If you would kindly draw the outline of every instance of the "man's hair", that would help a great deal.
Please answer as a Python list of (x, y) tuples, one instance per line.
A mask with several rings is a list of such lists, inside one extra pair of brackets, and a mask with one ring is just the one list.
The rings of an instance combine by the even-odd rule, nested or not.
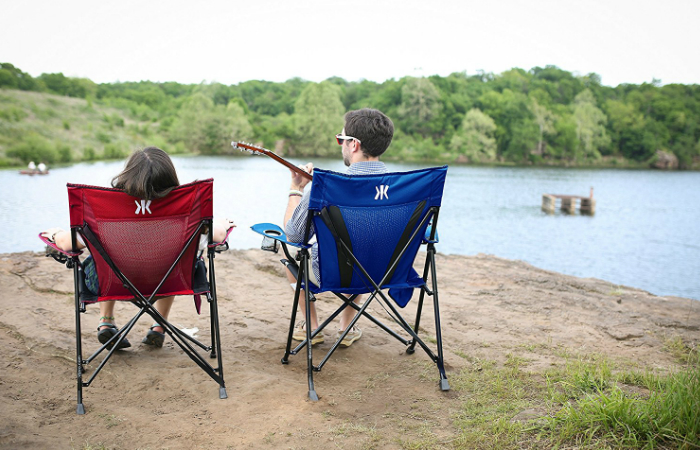
[(112, 179), (112, 186), (124, 191), (128, 194), (135, 197), (148, 200), (164, 197), (174, 188), (179, 186), (179, 181), (172, 161), (166, 152), (156, 147), (149, 147), (136, 151), (129, 157), (122, 172)]
[(356, 138), (361, 141), (361, 150), (367, 155), (374, 157), (378, 157), (384, 153), (391, 143), (394, 131), (393, 121), (380, 111), (375, 109), (364, 108), (358, 110), (350, 111), (345, 114), (345, 134)]

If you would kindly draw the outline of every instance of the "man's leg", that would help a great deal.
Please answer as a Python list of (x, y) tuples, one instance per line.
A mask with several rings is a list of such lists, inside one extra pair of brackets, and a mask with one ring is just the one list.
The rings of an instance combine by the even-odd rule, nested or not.
[[(341, 333), (346, 330), (348, 326), (357, 312), (353, 307), (349, 306), (340, 313), (340, 329), (336, 336), (336, 340), (339, 338)], [(349, 347), (354, 342), (361, 338), (363, 332), (356, 324), (341, 342), (340, 345), (344, 347)], [(362, 302), (363, 295), (359, 295), (353, 302), (359, 306)]]
[[(318, 329), (318, 320), (315, 305), (314, 303), (311, 303), (310, 308), (310, 315), (311, 321), (312, 331)], [(304, 298), (305, 294), (304, 289), (300, 289), (300, 294), (299, 307), (301, 316), (305, 318), (305, 313), (306, 311)], [(292, 273), (287, 269), (286, 274), (290, 284), (293, 289), (297, 281)]]
[[(348, 306), (341, 312), (340, 317), (340, 329), (341, 331), (345, 330), (357, 312), (355, 309), (350, 306)], [(362, 295), (358, 295), (358, 296), (354, 301), (355, 304), (359, 306), (362, 302), (361, 301), (363, 297)]]

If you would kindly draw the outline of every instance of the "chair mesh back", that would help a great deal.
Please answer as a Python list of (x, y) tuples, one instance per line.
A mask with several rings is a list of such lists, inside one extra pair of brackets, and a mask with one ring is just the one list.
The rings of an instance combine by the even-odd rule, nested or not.
[[(104, 240), (105, 250), (115, 264), (130, 281), (143, 293), (152, 293), (165, 275), (181, 250), (182, 246), (178, 247), (176, 241), (169, 245), (162, 245), (171, 241), (163, 240), (163, 236), (184, 236), (186, 229), (186, 222), (181, 218), (175, 218), (133, 222), (106, 222), (98, 224), (99, 230), (98, 235), (110, 237)], [(182, 287), (178, 290), (187, 290), (188, 280), (183, 270), (191, 269), (191, 257), (190, 264), (179, 264), (169, 277), (169, 289), (173, 289), (176, 284)], [(102, 278), (106, 278), (104, 286), (104, 292), (113, 292), (120, 289), (122, 284), (112, 270), (98, 270), (98, 273), (107, 275), (100, 279), (100, 286), (103, 285)], [(159, 244), (161, 248), (156, 250), (152, 248)], [(196, 239), (195, 245), (200, 241)]]
[[(393, 173), (377, 175), (347, 175), (316, 169), (314, 175), (309, 210), (329, 213), (313, 216), (318, 243), (321, 283), (320, 289), (352, 293), (365, 293), (373, 290), (369, 282), (356, 267), (352, 267), (335, 240), (334, 235), (346, 236), (352, 252), (374, 281), (379, 283), (388, 271), (395, 258), (431, 208), (440, 206), (447, 167), (400, 173)], [(394, 271), (383, 287), (415, 287), (423, 282), (411, 267), (429, 221), (425, 221)], [(334, 218), (330, 227), (329, 216)], [(335, 211), (340, 212), (341, 221)]]
[[(153, 293), (197, 229), (203, 220), (212, 219), (212, 204), (213, 180), (205, 180), (179, 186), (166, 197), (148, 202), (132, 197), (117, 189), (68, 184), (71, 219), (71, 227), (76, 228), (83, 234), (87, 245), (95, 261), (99, 284), (98, 300), (122, 300), (134, 297), (107, 263), (107, 259), (111, 260), (119, 271), (146, 297)], [(194, 264), (199, 238), (197, 234), (157, 294), (158, 295), (184, 295), (193, 293)], [(99, 245), (91, 243), (88, 235), (94, 235)]]
[[(414, 202), (390, 207), (377, 207), (372, 209), (347, 207), (341, 209), (343, 218), (347, 226), (353, 252), (363, 266), (376, 282), (380, 281), (389, 268), (393, 253), (397, 246), (404, 230), (417, 207), (420, 202)], [(408, 275), (407, 271), (410, 265), (402, 264), (399, 272), (394, 274), (397, 279), (392, 282), (401, 284), (400, 277), (405, 282)], [(417, 250), (421, 240), (414, 241), (412, 247)], [(408, 255), (415, 255), (415, 251), (409, 251)], [(422, 210), (421, 217), (426, 212)], [(411, 233), (416, 228), (411, 228)]]

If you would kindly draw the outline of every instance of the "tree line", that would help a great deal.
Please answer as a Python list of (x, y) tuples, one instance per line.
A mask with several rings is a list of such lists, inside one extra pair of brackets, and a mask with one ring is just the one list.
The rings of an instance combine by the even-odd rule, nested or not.
[[(412, 161), (433, 161), (490, 164), (524, 164), (582, 166), (645, 166), (653, 163), (661, 156), (674, 160), (681, 169), (700, 169), (700, 85), (660, 84), (657, 80), (639, 85), (623, 84), (616, 87), (603, 86), (597, 74), (578, 76), (554, 66), (538, 67), (527, 70), (515, 68), (497, 75), (485, 73), (391, 79), (381, 83), (365, 80), (351, 82), (336, 77), (317, 83), (295, 78), (282, 82), (252, 80), (233, 85), (214, 83), (191, 84), (143, 82), (96, 83), (84, 78), (65, 77), (62, 73), (44, 74), (34, 78), (9, 63), (0, 63), (0, 88), (41, 92), (85, 99), (89, 104), (98, 103), (124, 111), (125, 118), (149, 123), (161, 139), (186, 151), (204, 154), (223, 154), (231, 151), (230, 140), (259, 143), (282, 154), (298, 156), (335, 156), (334, 135), (342, 129), (344, 111), (365, 107), (379, 108), (395, 121), (396, 133), (389, 157)], [(0, 113), (0, 121), (8, 119)]]

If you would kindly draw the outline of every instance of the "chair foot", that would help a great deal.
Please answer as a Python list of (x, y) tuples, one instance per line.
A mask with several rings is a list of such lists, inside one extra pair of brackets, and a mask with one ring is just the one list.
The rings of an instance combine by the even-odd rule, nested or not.
[(76, 413), (79, 415), (84, 415), (85, 413), (85, 411), (83, 403), (78, 403), (77, 405), (77, 409)]
[(310, 400), (315, 402), (319, 400), (319, 398), (315, 390), (310, 390), (308, 394), (308, 396)]
[(281, 360), (281, 362), (284, 366), (285, 365), (289, 364), (289, 359), (288, 361), (287, 357), (283, 357)]
[(217, 352), (212, 350), (210, 354), (210, 358), (213, 359), (215, 359), (217, 356)]
[(224, 387), (220, 387), (219, 391), (219, 395), (220, 399), (227, 399), (228, 397), (227, 398), (226, 388)]
[(441, 379), (440, 382), (440, 387), (442, 391), (449, 391), (450, 389), (450, 387), (447, 379)]
[(406, 353), (409, 354), (414, 354), (415, 352), (415, 348), (413, 347), (409, 347), (406, 349)]

